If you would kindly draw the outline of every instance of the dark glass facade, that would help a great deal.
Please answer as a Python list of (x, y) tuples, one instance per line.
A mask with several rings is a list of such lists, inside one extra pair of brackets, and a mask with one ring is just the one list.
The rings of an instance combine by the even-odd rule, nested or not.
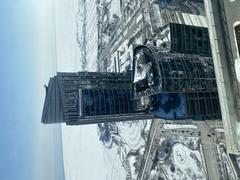
[(81, 93), (82, 93), (82, 98), (78, 100), (82, 102), (79, 108), (82, 108), (81, 114), (79, 115), (84, 116), (95, 116), (102, 115), (121, 114), (132, 113), (134, 112), (134, 108), (133, 101), (131, 101), (131, 90), (129, 89), (83, 89)]
[[(204, 57), (197, 55), (174, 53), (167, 53), (159, 51), (150, 47), (144, 46), (138, 46), (135, 51), (135, 61), (133, 66), (134, 70), (133, 74), (134, 84), (135, 97), (141, 97), (144, 91), (148, 91), (152, 93), (152, 95), (159, 93), (178, 92), (178, 93), (190, 91), (196, 92), (203, 91), (216, 91), (217, 89), (216, 81), (214, 71), (213, 62), (211, 57)], [(138, 79), (139, 74), (145, 75)]]
[[(152, 108), (151, 113), (159, 117), (166, 119), (221, 119), (221, 113), (217, 89), (217, 85), (215, 76), (213, 63), (207, 28), (198, 27), (172, 23), (163, 27), (165, 34), (165, 39), (169, 41), (161, 41), (160, 46), (150, 45), (142, 45), (135, 47), (133, 54), (134, 54), (133, 69), (133, 91), (134, 99), (142, 99), (150, 96), (150, 99)], [(171, 44), (169, 46), (164, 47), (164, 44)], [(169, 34), (165, 32), (170, 31)]]
[(186, 109), (188, 110), (187, 115), (188, 115), (187, 118), (204, 119), (221, 119), (221, 112), (219, 100), (217, 91), (214, 91), (210, 92), (204, 92), (186, 93), (185, 95)]
[(51, 123), (59, 123), (64, 122), (68, 125), (76, 125), (98, 123), (108, 122), (125, 121), (147, 119), (152, 117), (152, 115), (148, 114), (141, 110), (135, 109), (135, 101), (132, 101), (131, 80), (131, 75), (122, 73), (92, 72), (80, 72), (76, 73), (59, 73), (54, 77), (50, 79), (47, 92), (42, 118), (42, 122), (46, 124)]
[(203, 27), (189, 26), (191, 25), (176, 24), (172, 23), (168, 26), (170, 26), (171, 47), (172, 52), (188, 53), (201, 54), (209, 56), (211, 55), (210, 40), (209, 41), (208, 29)]
[(170, 120), (179, 119), (193, 119), (197, 120), (212, 119), (220, 119), (221, 117), (219, 100), (218, 99), (218, 93), (216, 92), (194, 92), (190, 93), (162, 93), (152, 96), (154, 97), (153, 108), (152, 113), (156, 116), (166, 119), (172, 119)]

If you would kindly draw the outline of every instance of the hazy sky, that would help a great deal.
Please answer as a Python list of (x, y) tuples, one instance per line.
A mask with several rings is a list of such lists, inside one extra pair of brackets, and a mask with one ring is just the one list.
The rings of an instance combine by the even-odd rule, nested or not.
[(40, 122), (42, 109), (45, 93), (43, 86), (56, 71), (56, 56), (55, 25), (53, 3), (51, 0), (0, 0), (0, 58), (0, 78), (1, 82), (0, 91), (0, 164), (0, 180), (44, 180), (60, 180), (64, 178), (62, 159), (61, 152), (60, 126), (56, 125), (51, 125), (43, 126)]

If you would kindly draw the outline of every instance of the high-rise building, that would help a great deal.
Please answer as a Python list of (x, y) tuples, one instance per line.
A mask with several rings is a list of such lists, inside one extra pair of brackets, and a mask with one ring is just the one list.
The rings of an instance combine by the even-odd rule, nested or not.
[[(218, 96), (212, 60), (208, 33), (206, 19), (202, 0), (181, 2), (177, 0), (163, 1), (142, 1), (138, 4), (136, 1), (128, 0), (130, 1), (112, 1), (108, 3), (104, 1), (99, 1), (96, 7), (91, 7), (95, 9), (98, 7), (97, 11), (98, 15), (98, 63), (103, 63), (100, 69), (104, 71), (115, 71), (115, 73), (97, 73), (90, 72), (68, 73), (60, 73), (49, 81), (49, 85), (45, 102), (42, 121), (44, 123), (65, 122), (72, 125), (77, 124), (82, 124), (139, 119), (144, 118), (151, 117), (151, 115), (143, 112), (147, 111), (159, 117), (167, 119), (215, 119), (221, 117), (218, 100)], [(124, 74), (118, 72), (122, 71), (131, 72), (131, 68), (133, 73), (132, 78), (130, 74)], [(116, 6), (110, 13), (109, 9), (114, 2)], [(125, 26), (121, 29), (117, 29), (121, 26)], [(136, 45), (139, 42), (140, 46)]]
[(240, 154), (240, 57), (239, 47), (240, 37), (240, 0), (205, 0), (206, 13), (208, 20), (209, 31), (214, 65), (217, 83), (222, 115), (223, 123), (225, 131), (225, 135), (227, 144), (227, 149), (229, 153)]
[(154, 115), (166, 119), (214, 119), (221, 118), (219, 103), (213, 64), (210, 52), (210, 46), (207, 28), (171, 23), (162, 27), (157, 34), (148, 45), (140, 45), (135, 47), (133, 53), (133, 70), (126, 73), (89, 72), (69, 73), (59, 73), (49, 81), (42, 119), (42, 123), (50, 123), (65, 122), (69, 125), (85, 124), (117, 121), (146, 119)]
[(62, 123), (64, 122), (68, 125), (75, 125), (97, 123), (105, 122), (124, 121), (145, 119), (152, 116), (136, 108), (133, 100), (132, 102), (131, 81), (131, 75), (120, 73), (109, 73), (87, 72), (80, 72), (78, 73), (59, 73), (54, 77), (50, 79), (48, 86), (46, 89), (46, 97), (42, 117), (42, 123), (46, 124), (55, 123)]
[(214, 69), (209, 40), (208, 32), (207, 28), (180, 24), (171, 23), (159, 29), (156, 36), (149, 43), (149, 45), (140, 45), (135, 47), (133, 54), (133, 89), (134, 99), (144, 99), (141, 101), (151, 104), (152, 113), (157, 116), (166, 119), (221, 119), (221, 115)]

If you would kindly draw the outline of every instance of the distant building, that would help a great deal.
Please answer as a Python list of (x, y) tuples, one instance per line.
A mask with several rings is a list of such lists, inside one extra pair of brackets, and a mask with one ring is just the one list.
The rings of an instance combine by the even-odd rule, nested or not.
[(86, 72), (80, 72), (78, 73), (58, 73), (56, 77), (51, 78), (48, 85), (47, 92), (42, 115), (42, 123), (46, 124), (55, 123), (62, 123), (64, 122), (68, 125), (75, 125), (97, 123), (107, 122), (124, 121), (146, 119), (152, 116), (136, 109), (133, 100), (132, 102), (131, 87), (131, 75), (120, 73), (108, 73)]
[(206, 12), (207, 17), (212, 50), (213, 59), (215, 70), (218, 89), (223, 121), (225, 132), (228, 153), (240, 154), (240, 57), (240, 12), (240, 0), (205, 0)]
[[(146, 40), (151, 39), (156, 32), (165, 25), (171, 23), (190, 25), (190, 26), (207, 27), (207, 23), (205, 15), (204, 4), (204, 0), (126, 0), (119, 1), (114, 0), (107, 2), (102, 0), (102, 5), (99, 9), (99, 44), (98, 53), (99, 71), (117, 72), (122, 72), (130, 70), (132, 68), (133, 50), (136, 44), (144, 44)], [(118, 18), (113, 18), (114, 13)]]

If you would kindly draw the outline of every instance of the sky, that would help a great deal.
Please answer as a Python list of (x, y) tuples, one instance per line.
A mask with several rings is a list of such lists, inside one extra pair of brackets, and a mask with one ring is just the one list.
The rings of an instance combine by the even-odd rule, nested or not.
[(43, 125), (40, 123), (43, 104), (45, 96), (44, 84), (47, 84), (49, 77), (56, 73), (57, 65), (55, 22), (53, 0), (0, 0), (0, 7), (0, 78), (1, 82), (0, 91), (0, 164), (0, 180), (40, 180), (44, 179), (51, 180), (59, 180), (64, 179), (64, 174), (62, 156), (61, 129), (61, 125)]

